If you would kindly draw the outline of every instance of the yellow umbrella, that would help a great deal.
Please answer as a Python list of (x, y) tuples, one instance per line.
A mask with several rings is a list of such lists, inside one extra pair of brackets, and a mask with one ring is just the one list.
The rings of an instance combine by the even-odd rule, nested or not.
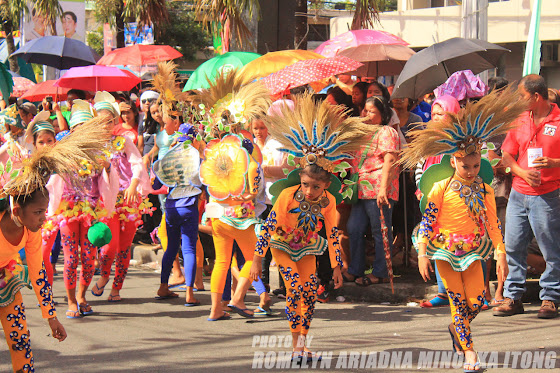
[(311, 59), (326, 58), (312, 51), (304, 50), (281, 50), (283, 51), (270, 52), (250, 62), (242, 68), (241, 73), (244, 78), (243, 83), (245, 84), (257, 79), (263, 78), (288, 66), (298, 61)]

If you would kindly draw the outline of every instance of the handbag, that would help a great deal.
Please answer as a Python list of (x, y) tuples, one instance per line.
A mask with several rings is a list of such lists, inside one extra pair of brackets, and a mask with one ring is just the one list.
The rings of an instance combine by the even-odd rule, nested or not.
[[(346, 198), (345, 196), (344, 202), (348, 204), (353, 204), (357, 203), (358, 199), (359, 170), (358, 172), (352, 173), (348, 179), (343, 182), (345, 183), (350, 191), (346, 193)], [(362, 167), (368, 152), (378, 131), (373, 134), (372, 141), (368, 145), (364, 152), (363, 152), (359, 163), (357, 168), (358, 170)]]

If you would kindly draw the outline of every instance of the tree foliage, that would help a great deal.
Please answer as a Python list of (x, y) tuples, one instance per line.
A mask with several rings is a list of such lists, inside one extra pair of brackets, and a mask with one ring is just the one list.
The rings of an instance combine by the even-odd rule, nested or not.
[(87, 33), (86, 40), (87, 45), (89, 46), (96, 51), (99, 55), (103, 55), (104, 53), (104, 42), (103, 27), (101, 26), (94, 31), (90, 31)]
[(203, 50), (211, 44), (211, 37), (203, 28), (201, 24), (195, 21), (193, 13), (186, 10), (183, 3), (175, 2), (171, 2), (168, 6), (169, 22), (160, 25), (160, 33), (155, 37), (156, 44), (169, 45), (178, 49), (183, 54), (185, 59), (194, 61), (196, 52)]
[(246, 11), (248, 18), (260, 17), (260, 6), (258, 0), (196, 0), (195, 7), (195, 13), (202, 18), (204, 27), (211, 30), (213, 35), (220, 35), (222, 40), (223, 50), (225, 52), (229, 51), (229, 43), (234, 35), (240, 46), (242, 47), (244, 42), (250, 44), (251, 32), (243, 20), (243, 15)]

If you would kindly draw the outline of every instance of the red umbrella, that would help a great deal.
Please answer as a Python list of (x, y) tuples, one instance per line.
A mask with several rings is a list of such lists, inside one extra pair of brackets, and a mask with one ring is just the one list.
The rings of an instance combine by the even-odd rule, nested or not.
[(362, 66), (362, 63), (358, 62), (346, 57), (339, 56), (330, 58), (305, 60), (299, 61), (289, 66), (270, 75), (263, 79), (266, 86), (273, 95), (289, 89), (311, 83), (339, 74), (354, 70)]
[(394, 278), (392, 266), (391, 250), (389, 241), (388, 232), (388, 228), (386, 224), (383, 212), (383, 209), (380, 209), (380, 216), (381, 226), (385, 256), (388, 271), (392, 292), (394, 295), (394, 291), (393, 278)]
[(128, 71), (109, 66), (91, 65), (93, 66), (74, 67), (67, 71), (54, 85), (60, 87), (73, 88), (95, 92), (98, 91), (107, 91), (111, 92), (118, 91), (127, 91), (141, 82), (140, 78)]
[(182, 57), (182, 54), (172, 47), (165, 45), (148, 45), (136, 44), (128, 47), (119, 48), (112, 51), (103, 56), (97, 63), (99, 65), (131, 65), (140, 66), (150, 64), (155, 64), (159, 61), (164, 61)]
[(44, 98), (48, 96), (55, 98), (55, 101), (62, 101), (66, 100), (69, 88), (63, 88), (54, 86), (55, 80), (48, 80), (35, 85), (31, 89), (27, 90), (21, 97), (22, 99), (26, 99), (33, 102), (40, 101)]
[(384, 31), (366, 29), (349, 31), (340, 35), (321, 44), (315, 51), (320, 54), (329, 57), (338, 55), (345, 56), (357, 61), (364, 63), (364, 66), (352, 73), (361, 76), (397, 75), (401, 72), (406, 62), (415, 52), (408, 47), (408, 43), (399, 37)]
[(13, 97), (19, 97), (25, 93), (28, 90), (34, 86), (35, 86), (35, 83), (29, 79), (20, 76), (18, 77), (12, 77), (13, 83), (13, 91), (11, 95)]

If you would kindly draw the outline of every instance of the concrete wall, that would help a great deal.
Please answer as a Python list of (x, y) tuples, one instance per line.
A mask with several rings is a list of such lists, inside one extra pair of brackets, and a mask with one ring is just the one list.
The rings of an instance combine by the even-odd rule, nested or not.
[[(419, 9), (404, 11), (386, 12), (381, 14), (381, 24), (379, 28), (401, 37), (412, 45), (410, 47), (423, 47), (454, 37), (461, 35), (461, 6), (447, 6), (447, 7)], [(495, 43), (526, 42), (530, 21), (532, 0), (511, 0), (497, 3), (489, 3), (488, 16), (489, 21), (488, 30), (488, 41)], [(560, 40), (560, 0), (542, 0), (540, 32), (541, 40)], [(351, 17), (338, 17), (331, 20), (331, 37), (335, 36), (348, 31), (348, 26), (351, 22)]]

